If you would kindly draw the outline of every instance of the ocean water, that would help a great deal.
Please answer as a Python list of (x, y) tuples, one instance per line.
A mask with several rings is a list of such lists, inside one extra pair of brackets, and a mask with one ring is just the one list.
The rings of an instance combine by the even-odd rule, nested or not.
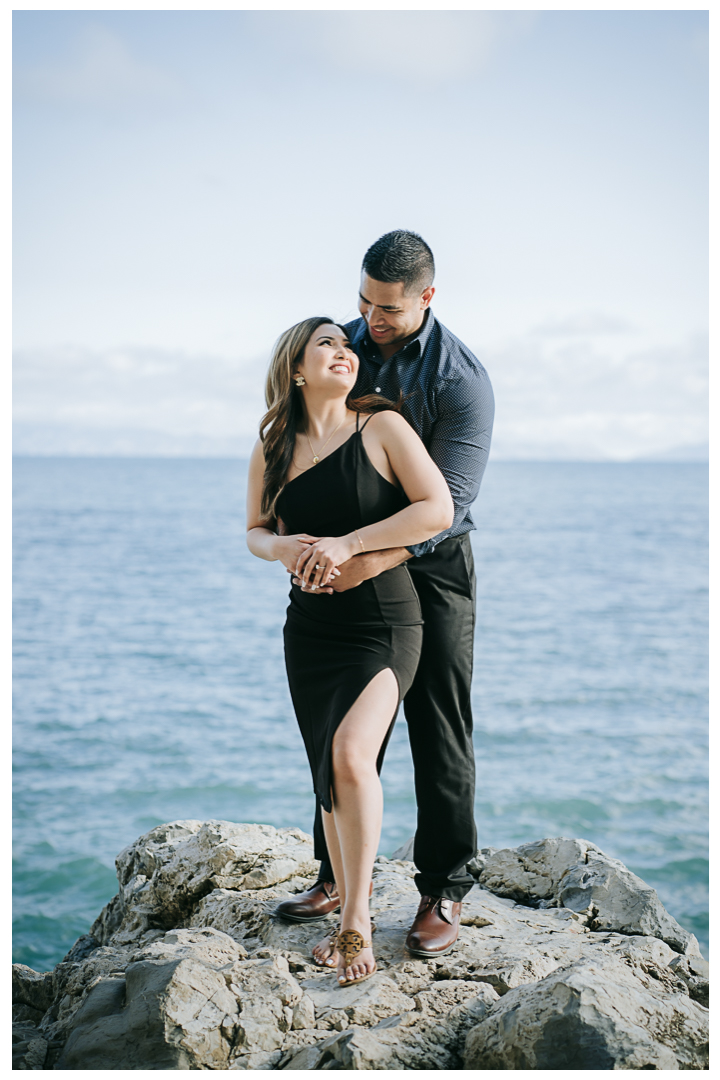
[[(253, 559), (244, 543), (245, 463), (235, 460), (40, 459), (15, 460), (14, 957), (40, 971), (55, 965), (115, 892), (114, 856), (141, 833), (169, 819), (215, 818), (311, 828), (313, 805), (308, 768), (285, 682), (281, 634), (288, 584), (283, 567)], [(708, 948), (707, 851), (707, 467), (702, 465), (491, 463), (475, 508), (478, 618), (473, 690), (477, 768), (476, 816), (480, 846), (511, 846), (549, 836), (584, 837), (623, 862), (656, 888), (667, 909)], [(384, 766), (385, 815), (380, 852), (388, 855), (414, 831), (414, 795), (406, 726), (398, 722)]]

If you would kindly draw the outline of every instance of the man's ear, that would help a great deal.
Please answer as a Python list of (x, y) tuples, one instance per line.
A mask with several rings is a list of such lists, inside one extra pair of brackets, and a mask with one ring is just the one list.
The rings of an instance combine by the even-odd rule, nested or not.
[(433, 297), (435, 292), (435, 287), (430, 286), (423, 291), (421, 295), (421, 310), (424, 310), (428, 308)]

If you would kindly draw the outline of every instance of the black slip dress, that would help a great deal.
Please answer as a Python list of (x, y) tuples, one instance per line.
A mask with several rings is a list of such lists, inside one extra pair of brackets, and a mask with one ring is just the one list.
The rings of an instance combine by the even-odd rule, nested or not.
[[(332, 810), (332, 741), (337, 728), (361, 693), (376, 675), (387, 668), (394, 673), (399, 689), (398, 706), (411, 686), (419, 660), (422, 637), (422, 618), (418, 596), (406, 565), (399, 565), (343, 593), (313, 595), (292, 584), (284, 634), (285, 656), (291, 696), (312, 771), (314, 789), (327, 813)], [(286, 484), (277, 501), (277, 516), (282, 519), (287, 534), (308, 533), (317, 537), (342, 536), (386, 518), (410, 504), (403, 491), (381, 476), (370, 461), (363, 443), (362, 429), (357, 418), (355, 432), (331, 454)], [(396, 710), (377, 759), (378, 773), (397, 714)]]

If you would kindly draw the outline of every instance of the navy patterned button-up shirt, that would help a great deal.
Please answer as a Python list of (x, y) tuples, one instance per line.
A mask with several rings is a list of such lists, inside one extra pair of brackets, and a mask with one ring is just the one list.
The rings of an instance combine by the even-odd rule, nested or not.
[(451, 527), (426, 542), (408, 548), (415, 557), (430, 553), (443, 539), (459, 536), (476, 528), (469, 510), (477, 496), (489, 454), (494, 414), (494, 398), (487, 371), (466, 346), (440, 323), (429, 309), (422, 328), (402, 349), (385, 361), (370, 336), (364, 319), (360, 318), (347, 325), (350, 341), (360, 360), (360, 370), (353, 396), (374, 392), (396, 401), (401, 390), (405, 397), (402, 412), (419, 436), (446, 479), (454, 502), (455, 516)]

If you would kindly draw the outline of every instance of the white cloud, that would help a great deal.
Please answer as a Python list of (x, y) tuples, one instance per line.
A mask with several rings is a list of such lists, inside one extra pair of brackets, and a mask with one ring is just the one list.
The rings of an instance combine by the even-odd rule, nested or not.
[(595, 311), (589, 311), (575, 314), (564, 319), (545, 323), (534, 328), (534, 332), (540, 336), (555, 337), (579, 337), (622, 334), (634, 333), (635, 328), (627, 320)]
[(192, 356), (161, 350), (112, 350), (104, 352), (65, 349), (16, 354), (14, 368), (14, 419), (16, 452), (28, 453), (235, 454), (248, 452), (256, 437), (258, 423), (264, 409), (263, 392), (265, 360), (232, 361), (212, 356)]
[(15, 80), (15, 92), (17, 99), (62, 104), (80, 104), (98, 106), (119, 106), (142, 103), (148, 100), (166, 102), (177, 98), (182, 90), (176, 78), (158, 66), (134, 58), (122, 39), (103, 26), (95, 25), (86, 27), (77, 43), (74, 56), (61, 62), (32, 66), (20, 71)]
[[(258, 422), (264, 410), (263, 389), (266, 358), (226, 359), (161, 350), (118, 349), (101, 352), (65, 349), (17, 353), (15, 360), (15, 450), (22, 453), (157, 454), (220, 455), (248, 453), (255, 439)], [(497, 406), (492, 456), (502, 459), (628, 460), (651, 456), (701, 455), (707, 436), (707, 342), (699, 337), (665, 349), (640, 349), (612, 356), (596, 338), (556, 340), (529, 335), (481, 356), (493, 381)]]
[(707, 340), (699, 335), (672, 347), (611, 351), (595, 337), (556, 340), (529, 335), (482, 356), (491, 376), (498, 404), (492, 450), (496, 456), (510, 458), (557, 458), (619, 461), (658, 455), (674, 456), (683, 451), (701, 454), (708, 438), (708, 389)]
[(645, 412), (619, 414), (614, 412), (589, 411), (572, 414), (550, 413), (545, 416), (511, 416), (499, 419), (494, 439), (493, 456), (501, 460), (525, 459), (554, 460), (629, 461), (647, 458), (666, 459), (707, 459), (707, 429), (694, 413), (684, 413), (677, 410), (671, 413)]
[(340, 72), (362, 73), (368, 77), (381, 76), (425, 86), (430, 86), (479, 74), (502, 43), (531, 28), (538, 16), (533, 12), (396, 10), (392, 11), (341, 11), (305, 12), (298, 16), (287, 13), (270, 24), (261, 16), (253, 22), (259, 36), (272, 35), (273, 49), (283, 48), (290, 58), (308, 53), (325, 66)]
[(325, 20), (323, 42), (339, 67), (348, 62), (354, 67), (361, 65), (367, 70), (433, 83), (469, 72), (484, 64), (498, 36), (498, 22), (492, 13), (482, 12), (469, 23), (467, 14), (460, 12), (389, 11), (385, 12), (349, 12), (340, 20)]

